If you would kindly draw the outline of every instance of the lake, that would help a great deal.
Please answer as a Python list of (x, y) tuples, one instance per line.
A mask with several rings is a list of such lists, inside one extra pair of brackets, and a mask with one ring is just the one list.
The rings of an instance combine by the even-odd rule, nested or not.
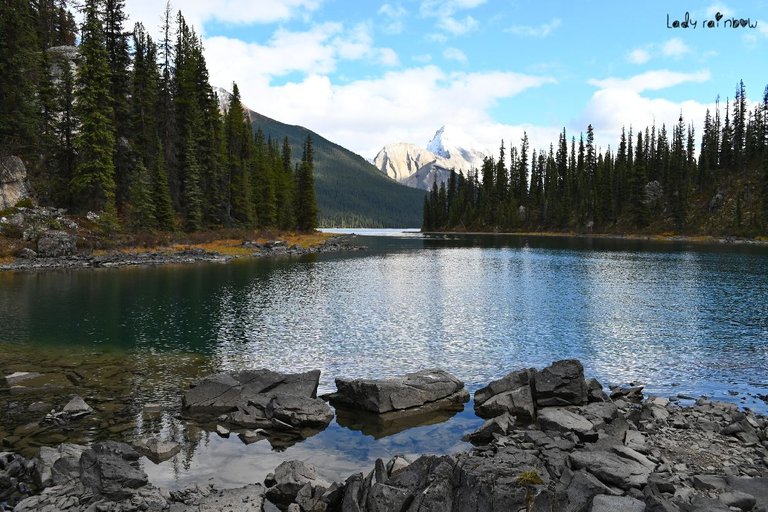
[[(143, 464), (152, 482), (174, 488), (208, 480), (228, 487), (262, 480), (280, 461), (293, 458), (312, 462), (330, 479), (369, 469), (377, 457), (425, 452), (448, 453), (469, 447), (459, 439), (480, 424), (469, 403), (462, 413), (384, 437), (333, 423), (327, 430), (284, 451), (273, 451), (265, 441), (248, 445), (188, 426), (176, 419), (182, 389), (191, 379), (215, 371), (265, 367), (282, 371), (321, 370), (320, 393), (334, 390), (334, 377), (383, 377), (426, 368), (444, 368), (465, 382), (470, 392), (511, 371), (525, 367), (543, 367), (558, 359), (579, 358), (587, 375), (597, 377), (603, 384), (642, 383), (647, 392), (671, 397), (705, 395), (768, 413), (768, 247), (592, 238), (491, 235), (423, 235), (393, 230), (358, 230), (357, 242), (369, 248), (360, 252), (151, 268), (99, 269), (0, 274), (0, 370), (85, 364), (80, 373), (95, 376), (91, 399), (120, 419), (108, 421), (111, 434), (96, 426), (80, 434), (85, 441), (113, 435), (129, 440), (150, 432), (185, 442), (185, 450), (169, 462)], [(162, 403), (167, 411), (154, 419), (140, 413), (142, 403)], [(13, 409), (16, 398), (5, 396), (0, 406)]]

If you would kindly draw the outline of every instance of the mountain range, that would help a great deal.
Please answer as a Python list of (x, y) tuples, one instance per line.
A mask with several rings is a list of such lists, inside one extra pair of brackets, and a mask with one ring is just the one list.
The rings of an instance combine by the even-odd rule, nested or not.
[[(321, 227), (420, 227), (422, 222), (424, 192), (401, 184), (385, 175), (362, 157), (304, 127), (286, 124), (263, 115), (244, 106), (250, 119), (254, 132), (260, 128), (266, 136), (282, 142), (286, 136), (291, 147), (293, 159), (297, 161), (301, 158), (303, 145), (309, 132), (313, 143), (315, 172), (315, 189)], [(228, 105), (231, 94), (224, 89), (216, 88), (222, 110)]]
[(482, 166), (483, 160), (489, 152), (478, 149), (480, 145), (454, 126), (446, 125), (439, 129), (425, 147), (403, 142), (388, 144), (381, 149), (372, 161), (375, 167), (383, 174), (409, 187), (425, 190), (429, 190), (436, 181), (438, 184), (447, 182), (451, 170), (471, 174)]

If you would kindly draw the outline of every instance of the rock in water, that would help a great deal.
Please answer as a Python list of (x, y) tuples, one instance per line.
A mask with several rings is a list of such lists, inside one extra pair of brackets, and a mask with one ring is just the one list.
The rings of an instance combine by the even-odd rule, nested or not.
[(94, 444), (91, 449), (84, 451), (80, 459), (80, 478), (82, 483), (96, 495), (105, 497), (114, 501), (119, 501), (130, 497), (134, 494), (134, 490), (140, 488), (148, 483), (147, 475), (137, 467), (135, 461), (141, 457), (133, 448), (123, 443), (108, 441)]
[(319, 477), (314, 466), (300, 461), (293, 460), (281, 463), (275, 470), (274, 475), (275, 484), (267, 490), (266, 495), (268, 499), (278, 505), (286, 506), (295, 500), (299, 492), (304, 486), (308, 484), (313, 488), (320, 488), (327, 489), (330, 485), (330, 483)]
[(468, 395), (462, 382), (443, 370), (434, 369), (420, 371), (387, 379), (376, 380), (370, 379), (336, 379), (337, 392), (329, 396), (332, 403), (355, 409), (362, 409), (376, 413), (382, 413), (418, 407), (428, 403), (437, 401), (458, 394)]
[(234, 411), (241, 405), (247, 405), (248, 400), (260, 395), (274, 396), (280, 394), (289, 394), (316, 398), (317, 388), (321, 371), (317, 370), (298, 374), (284, 374), (264, 369), (227, 374), (223, 373), (210, 376), (199, 381), (184, 395), (183, 402), (184, 408), (191, 413), (218, 414)]
[(136, 450), (143, 454), (153, 462), (157, 464), (170, 459), (181, 451), (181, 445), (175, 442), (166, 440), (166, 442), (157, 438), (145, 438), (138, 441), (134, 446)]

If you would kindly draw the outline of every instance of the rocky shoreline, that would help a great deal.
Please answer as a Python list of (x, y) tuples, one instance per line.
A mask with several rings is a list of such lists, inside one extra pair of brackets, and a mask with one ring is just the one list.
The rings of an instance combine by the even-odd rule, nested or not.
[[(566, 359), (540, 370), (531, 368), (514, 371), (474, 393), (475, 413), (488, 420), (476, 431), (465, 436), (475, 447), (467, 453), (446, 456), (424, 455), (412, 461), (398, 455), (388, 461), (378, 459), (369, 474), (353, 474), (342, 482), (326, 482), (312, 465), (293, 460), (281, 463), (264, 481), (233, 490), (201, 485), (175, 492), (154, 487), (136, 463), (143, 454), (158, 461), (173, 457), (175, 446), (156, 438), (129, 445), (108, 440), (87, 446), (68, 444), (44, 448), (32, 460), (10, 452), (0, 453), (0, 510), (133, 511), (289, 510), (293, 512), (326, 511), (571, 511), (576, 512), (655, 511), (715, 512), (737, 510), (751, 512), (768, 511), (768, 419), (732, 405), (701, 398), (687, 407), (663, 397), (643, 397), (641, 386), (606, 389), (594, 379), (585, 380), (580, 362)], [(205, 415), (220, 435), (238, 434), (244, 442), (288, 436), (300, 440), (304, 431), (325, 428), (335, 414), (326, 401), (349, 414), (376, 415), (391, 421), (419, 410), (455, 407), (469, 398), (462, 382), (442, 370), (427, 370), (385, 380), (337, 380), (337, 392), (317, 398), (318, 371), (293, 374), (256, 370), (230, 374), (216, 374), (199, 380), (183, 393), (183, 415)], [(92, 412), (82, 400), (73, 399), (53, 420), (69, 421)], [(23, 384), (24, 376), (12, 375), (10, 383)]]
[[(66, 236), (56, 235), (61, 241), (62, 250), (52, 252), (61, 255), (49, 256), (47, 252), (39, 254), (32, 250), (25, 251), (22, 257), (17, 257), (12, 263), (0, 264), (0, 271), (30, 271), (90, 268), (109, 268), (129, 266), (151, 266), (188, 264), (204, 262), (215, 263), (226, 263), (243, 257), (222, 254), (218, 252), (192, 247), (176, 251), (127, 252), (115, 251), (99, 256), (78, 254), (72, 249), (68, 249), (71, 243)], [(257, 258), (269, 257), (298, 256), (323, 253), (364, 250), (363, 246), (356, 244), (353, 236), (338, 236), (326, 240), (320, 245), (306, 248), (296, 244), (289, 246), (285, 241), (277, 240), (261, 243), (244, 241), (241, 246), (249, 251), (248, 257)], [(42, 239), (47, 240), (52, 237), (50, 235)]]

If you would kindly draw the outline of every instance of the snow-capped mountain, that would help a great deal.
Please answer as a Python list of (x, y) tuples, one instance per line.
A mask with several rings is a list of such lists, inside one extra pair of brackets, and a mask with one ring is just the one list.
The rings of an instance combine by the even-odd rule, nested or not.
[(435, 181), (439, 184), (449, 180), (451, 169), (468, 174), (480, 168), (486, 153), (477, 149), (479, 144), (456, 128), (446, 124), (438, 130), (425, 148), (409, 143), (396, 143), (385, 146), (374, 158), (373, 163), (381, 172), (407, 186), (429, 190)]

